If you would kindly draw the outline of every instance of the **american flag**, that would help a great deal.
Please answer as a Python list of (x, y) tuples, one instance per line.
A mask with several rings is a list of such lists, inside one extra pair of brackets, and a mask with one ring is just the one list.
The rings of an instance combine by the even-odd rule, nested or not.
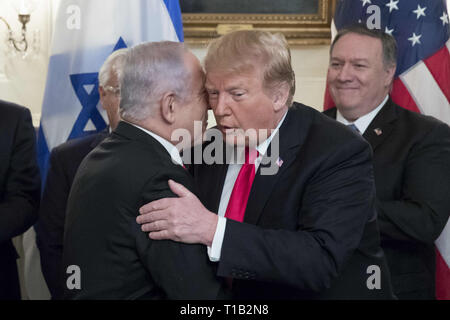
[[(450, 36), (449, 17), (445, 0), (339, 0), (337, 4), (332, 29), (334, 33), (342, 28), (357, 23), (364, 23), (370, 28), (379, 28), (395, 37), (398, 45), (398, 58), (396, 75), (391, 96), (394, 102), (403, 107), (410, 110), (432, 116), (450, 125)], [(450, 220), (436, 242), (437, 263), (436, 268), (436, 299), (450, 299)], [(335, 106), (327, 90), (325, 94), (324, 110)]]

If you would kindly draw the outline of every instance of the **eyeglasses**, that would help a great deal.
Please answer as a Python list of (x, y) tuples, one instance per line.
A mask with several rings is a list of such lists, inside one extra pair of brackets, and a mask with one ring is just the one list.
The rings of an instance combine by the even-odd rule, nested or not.
[(117, 87), (109, 86), (104, 86), (103, 88), (104, 90), (112, 93), (116, 95), (119, 95), (120, 93), (120, 89), (117, 85)]

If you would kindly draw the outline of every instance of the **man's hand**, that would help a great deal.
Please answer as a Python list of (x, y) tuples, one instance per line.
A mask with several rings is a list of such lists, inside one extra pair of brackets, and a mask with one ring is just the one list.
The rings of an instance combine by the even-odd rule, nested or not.
[(218, 216), (205, 208), (197, 197), (182, 185), (169, 179), (169, 187), (179, 198), (165, 198), (154, 201), (142, 206), (139, 210), (140, 215), (136, 219), (137, 223), (142, 225), (141, 229), (145, 232), (150, 232), (149, 237), (154, 240), (163, 240), (168, 239), (180, 242), (189, 243), (200, 243), (211, 247), (214, 236), (218, 220)]

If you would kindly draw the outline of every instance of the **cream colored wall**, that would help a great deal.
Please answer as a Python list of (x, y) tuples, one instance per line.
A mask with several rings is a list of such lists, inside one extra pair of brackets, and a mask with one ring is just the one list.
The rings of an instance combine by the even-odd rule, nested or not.
[[(40, 46), (40, 52), (32, 57), (27, 57), (24, 59), (20, 56), (12, 57), (5, 54), (6, 44), (7, 29), (4, 23), (0, 21), (0, 99), (17, 103), (26, 106), (31, 109), (34, 125), (38, 127), (41, 112), (41, 108), (45, 87), (45, 82), (47, 71), (50, 43), (51, 30), (53, 23), (52, 12), (55, 0), (39, 0), (37, 8), (32, 12), (30, 22), (26, 25), (30, 35), (35, 30), (39, 30)], [(16, 35), (20, 34), (21, 25), (18, 19), (17, 13), (12, 5), (13, 0), (0, 0), (0, 15), (7, 20)]]

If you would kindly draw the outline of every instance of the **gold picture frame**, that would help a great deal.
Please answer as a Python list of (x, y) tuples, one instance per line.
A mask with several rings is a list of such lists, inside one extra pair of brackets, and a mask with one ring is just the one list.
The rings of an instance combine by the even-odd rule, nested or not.
[[(231, 14), (217, 13), (182, 13), (185, 42), (189, 44), (207, 44), (210, 40), (228, 32), (241, 29), (255, 29), (273, 32), (280, 32), (284, 34), (290, 45), (315, 45), (330, 44), (331, 32), (331, 20), (335, 5), (335, 0), (317, 0), (318, 4), (318, 9), (316, 13), (312, 14), (297, 13), (283, 14), (249, 14), (235, 13)], [(300, 0), (291, 0), (294, 1), (302, 1)]]

